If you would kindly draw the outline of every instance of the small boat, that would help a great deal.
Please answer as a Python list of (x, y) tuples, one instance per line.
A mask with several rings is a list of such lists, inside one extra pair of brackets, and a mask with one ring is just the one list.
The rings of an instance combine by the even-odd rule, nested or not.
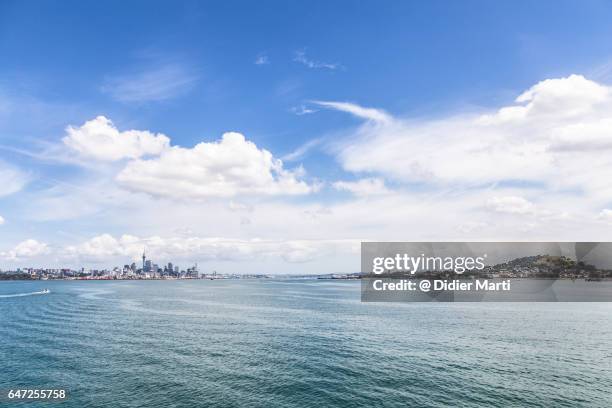
[(50, 290), (46, 288), (44, 289), (43, 289), (41, 293), (43, 294), (47, 294), (50, 293)]

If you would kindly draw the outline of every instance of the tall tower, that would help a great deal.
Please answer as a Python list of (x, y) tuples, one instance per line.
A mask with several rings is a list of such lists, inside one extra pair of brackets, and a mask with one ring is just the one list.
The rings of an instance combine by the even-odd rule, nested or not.
[(145, 270), (145, 265), (146, 257), (145, 250), (143, 247), (142, 262), (142, 271), (144, 274)]

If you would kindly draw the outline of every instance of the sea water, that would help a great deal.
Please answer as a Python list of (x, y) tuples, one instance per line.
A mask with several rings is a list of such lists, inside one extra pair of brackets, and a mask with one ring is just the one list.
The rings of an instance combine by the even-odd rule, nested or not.
[[(66, 407), (383, 407), (502, 406), (609, 407), (612, 403), (612, 303), (361, 303), (359, 281), (263, 280), (0, 282), (0, 389), (21, 388), (65, 388), (70, 398), (57, 406)], [(24, 403), (28, 407), (51, 407), (54, 403)], [(33, 294), (49, 287), (50, 294)]]

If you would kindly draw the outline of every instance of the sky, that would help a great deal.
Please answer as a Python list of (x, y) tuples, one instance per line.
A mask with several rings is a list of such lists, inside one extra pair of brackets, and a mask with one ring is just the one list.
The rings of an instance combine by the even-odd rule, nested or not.
[(358, 271), (360, 241), (608, 241), (612, 239), (612, 38), (612, 4), (604, 1), (432, 1), (426, 2), (382, 1), (236, 2), (156, 1), (0, 1), (0, 270), (21, 267), (111, 267), (136, 261), (145, 249), (154, 262), (188, 266), (198, 261), (202, 272), (321, 273)]

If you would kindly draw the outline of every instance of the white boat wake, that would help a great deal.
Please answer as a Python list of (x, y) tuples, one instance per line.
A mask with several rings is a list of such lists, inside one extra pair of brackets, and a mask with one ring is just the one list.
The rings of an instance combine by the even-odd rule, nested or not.
[(50, 293), (51, 292), (47, 289), (44, 290), (35, 292), (21, 293), (16, 294), (0, 295), (0, 298), (7, 298), (20, 297), (38, 295), (42, 295)]

